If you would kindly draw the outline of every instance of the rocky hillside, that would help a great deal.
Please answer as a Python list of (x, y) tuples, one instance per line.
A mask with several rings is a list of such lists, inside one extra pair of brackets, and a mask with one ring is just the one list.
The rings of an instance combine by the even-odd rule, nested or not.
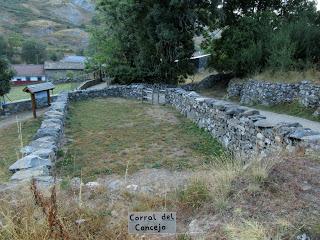
[(65, 51), (74, 51), (85, 48), (88, 43), (88, 34), (85, 27), (89, 24), (94, 13), (94, 0), (9, 0), (0, 0), (0, 34), (8, 35), (15, 34), (23, 38), (30, 37), (42, 40), (48, 44), (50, 48), (56, 49), (54, 48), (62, 49)]

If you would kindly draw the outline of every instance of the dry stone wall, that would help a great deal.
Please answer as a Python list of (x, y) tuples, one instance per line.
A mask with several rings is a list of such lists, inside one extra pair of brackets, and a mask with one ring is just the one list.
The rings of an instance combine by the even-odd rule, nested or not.
[(50, 175), (50, 171), (55, 162), (57, 152), (61, 145), (62, 139), (64, 132), (64, 125), (66, 117), (68, 105), (68, 93), (66, 92), (60, 94), (50, 108), (45, 114), (41, 125), (33, 139), (30, 143), (21, 150), (23, 157), (10, 166), (9, 170), (13, 173), (11, 180), (16, 181), (30, 180), (33, 176), (37, 181), (51, 182), (54, 180)]
[[(265, 119), (258, 111), (236, 105), (229, 102), (208, 98), (204, 98), (195, 92), (186, 91), (180, 88), (162, 88), (164, 95), (166, 104), (171, 105), (202, 128), (206, 129), (212, 136), (216, 138), (228, 149), (236, 155), (242, 155), (248, 158), (257, 156), (262, 157), (272, 153), (287, 150), (292, 152), (304, 147), (310, 147), (320, 150), (320, 133), (304, 128), (297, 123), (283, 123), (275, 125), (268, 122)], [(57, 152), (61, 146), (64, 131), (64, 127), (69, 101), (78, 101), (90, 99), (98, 97), (118, 97), (138, 99), (141, 100), (145, 98), (145, 92), (150, 90), (150, 85), (132, 85), (128, 86), (111, 86), (104, 89), (81, 91), (76, 91), (60, 94), (56, 100), (45, 114), (44, 119), (33, 140), (25, 147), (20, 151), (25, 155), (9, 168), (14, 173), (10, 180), (16, 181), (29, 180), (34, 177), (39, 181), (49, 182), (53, 180), (50, 176), (50, 170), (53, 166), (55, 162)]]
[[(32, 105), (31, 100), (18, 100), (20, 101), (9, 102), (2, 105), (2, 109), (0, 109), (0, 115), (10, 115), (15, 114), (26, 111), (31, 111), (32, 109)], [(37, 99), (37, 107), (39, 108), (46, 107), (48, 103), (47, 102), (47, 98), (45, 97), (46, 98)], [(57, 99), (57, 95), (53, 95), (52, 97), (51, 95), (51, 100), (54, 101)]]
[(245, 82), (231, 81), (228, 87), (228, 97), (240, 97), (240, 104), (250, 105), (259, 104), (269, 106), (284, 103), (290, 103), (296, 100), (303, 106), (316, 109), (320, 107), (320, 85), (311, 84), (311, 83), (307, 81), (303, 81), (299, 83), (295, 84), (279, 83), (272, 83), (250, 80)]
[(190, 92), (180, 89), (167, 89), (166, 102), (172, 105), (188, 118), (192, 120), (201, 128), (203, 128), (210, 132), (212, 136), (216, 138), (228, 149), (236, 155), (242, 155), (248, 157), (264, 157), (270, 154), (287, 150), (291, 152), (300, 150), (303, 147), (311, 147), (315, 148), (320, 142), (320, 133), (304, 128), (298, 123), (285, 123), (275, 124), (268, 122), (264, 116), (259, 113), (259, 111), (254, 110), (224, 101), (210, 98), (205, 98), (194, 92)]

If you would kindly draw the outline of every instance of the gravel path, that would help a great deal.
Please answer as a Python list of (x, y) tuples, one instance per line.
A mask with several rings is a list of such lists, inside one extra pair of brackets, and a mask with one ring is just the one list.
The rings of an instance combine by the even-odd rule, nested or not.
[(99, 84), (98, 84), (94, 86), (88, 88), (87, 90), (99, 89), (103, 89), (109, 86), (111, 84), (106, 83), (108, 82), (104, 82)]
[(267, 111), (256, 109), (261, 112), (260, 113), (260, 114), (266, 117), (269, 122), (276, 124), (276, 123), (285, 122), (296, 123), (296, 122), (300, 123), (303, 127), (312, 129), (312, 130), (320, 132), (320, 122), (317, 122), (313, 121), (298, 117), (290, 116), (285, 114), (281, 114)]
[[(19, 121), (21, 121), (22, 122), (30, 119), (33, 118), (33, 115), (31, 111), (27, 111), (29, 112), (24, 112), (13, 115), (11, 115), (7, 117), (0, 117), (0, 129), (9, 127), (10, 125), (15, 124), (16, 124), (16, 117), (18, 117)], [(43, 108), (45, 109), (41, 109), (37, 110), (37, 116), (39, 116), (43, 114), (47, 111), (48, 108)]]

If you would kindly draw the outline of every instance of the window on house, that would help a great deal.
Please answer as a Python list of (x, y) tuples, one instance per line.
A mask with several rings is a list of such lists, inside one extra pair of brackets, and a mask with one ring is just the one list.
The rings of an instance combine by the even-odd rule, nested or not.
[(37, 78), (38, 81), (41, 81), (42, 79), (41, 75), (40, 77), (39, 75)]
[(30, 81), (32, 79), (30, 77), (26, 77), (26, 81)]

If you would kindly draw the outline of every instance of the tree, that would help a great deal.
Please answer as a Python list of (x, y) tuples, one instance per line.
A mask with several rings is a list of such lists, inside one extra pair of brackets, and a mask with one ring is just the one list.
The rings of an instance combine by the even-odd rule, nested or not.
[(257, 13), (261, 13), (267, 11), (276, 11), (280, 10), (281, 6), (282, 0), (224, 0), (223, 3), (223, 18), (222, 25), (225, 26), (235, 25), (240, 21), (242, 17), (252, 15)]
[(22, 51), (21, 55), (23, 60), (28, 64), (39, 64), (44, 62), (46, 58), (46, 45), (40, 42), (38, 42), (35, 40), (31, 39), (24, 42), (23, 41), (22, 47)]
[(93, 61), (105, 67), (107, 72), (119, 82), (124, 83), (128, 83), (137, 81), (154, 83), (159, 82), (175, 84), (193, 71), (193, 67), (189, 60), (195, 50), (194, 45), (193, 38), (196, 34), (201, 32), (205, 26), (209, 24), (210, 20), (215, 19), (215, 11), (218, 1), (203, 0), (195, 1), (161, 0), (150, 1), (146, 0), (101, 0), (98, 5), (99, 16), (94, 20), (99, 24), (92, 30), (94, 53)]
[(9, 59), (11, 59), (13, 55), (13, 49), (9, 43), (7, 39), (2, 36), (0, 36), (0, 56), (4, 56)]
[(10, 91), (10, 81), (12, 78), (14, 74), (13, 70), (11, 68), (7, 59), (3, 57), (0, 57), (0, 96), (2, 97)]
[(231, 72), (240, 77), (247, 76), (267, 69), (274, 71), (287, 71), (297, 67), (300, 70), (319, 63), (320, 59), (320, 44), (317, 40), (320, 36), (320, 28), (319, 13), (316, 9), (315, 1), (303, 0), (289, 0), (285, 1), (279, 0), (225, 0), (222, 8), (223, 16), (220, 22), (220, 27), (223, 31), (221, 39), (212, 39), (207, 35), (207, 40), (203, 46), (212, 54), (211, 65), (218, 70)]
[(274, 20), (278, 18), (273, 12), (262, 12), (247, 16), (241, 18), (236, 26), (226, 28), (222, 33), (221, 39), (208, 41), (213, 52), (213, 56), (211, 60), (211, 65), (219, 71), (231, 72), (240, 77), (260, 71), (266, 64), (269, 51), (270, 33), (274, 29), (278, 27), (277, 21)]

